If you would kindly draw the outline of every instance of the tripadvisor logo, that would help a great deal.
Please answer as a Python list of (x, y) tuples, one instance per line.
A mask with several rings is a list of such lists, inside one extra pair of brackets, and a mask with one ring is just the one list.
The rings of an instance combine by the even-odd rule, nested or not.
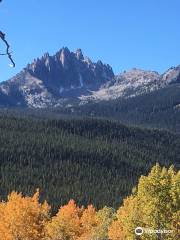
[(142, 235), (143, 233), (150, 234), (170, 234), (174, 231), (173, 230), (161, 229), (163, 230), (159, 229), (154, 230), (156, 229), (141, 228), (143, 227), (138, 227), (136, 228), (135, 229), (135, 234), (138, 236)]
[(144, 231), (142, 227), (137, 227), (135, 230), (135, 234), (139, 236), (143, 234)]

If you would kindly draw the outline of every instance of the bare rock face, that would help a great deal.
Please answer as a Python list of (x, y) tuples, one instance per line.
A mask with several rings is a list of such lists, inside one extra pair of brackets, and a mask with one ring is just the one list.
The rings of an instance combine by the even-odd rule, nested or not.
[(79, 98), (84, 102), (93, 101), (99, 101), (106, 100), (106, 101), (119, 98), (126, 98), (135, 97), (139, 95), (147, 94), (162, 88), (167, 87), (172, 84), (176, 84), (180, 83), (180, 66), (177, 67), (174, 67), (169, 69), (168, 71), (163, 74), (162, 75), (157, 72), (153, 71), (150, 71), (134, 68), (128, 71), (124, 71), (124, 72), (116, 76), (115, 76), (114, 80), (109, 82), (104, 86), (98, 90), (97, 91), (93, 91), (91, 95), (84, 95)]
[[(64, 98), (71, 98), (78, 97), (89, 92), (90, 90), (94, 90), (98, 89), (102, 85), (114, 78), (114, 74), (112, 68), (108, 64), (104, 64), (100, 61), (94, 63), (88, 58), (83, 56), (81, 49), (77, 49), (76, 52), (71, 52), (67, 47), (61, 49), (53, 56), (51, 56), (47, 53), (39, 59), (35, 59), (32, 63), (27, 65), (20, 73), (11, 79), (7, 81), (0, 84), (0, 93), (4, 96), (11, 98), (11, 96), (15, 94), (19, 94), (23, 100), (15, 101), (15, 105), (26, 105), (30, 107), (42, 107), (53, 106), (59, 103)], [(2, 101), (0, 105), (6, 104)]]
[(176, 83), (180, 83), (180, 65), (176, 67), (173, 67), (167, 70), (162, 76), (161, 80), (163, 85), (173, 84)]
[(33, 76), (39, 79), (43, 80), (44, 84), (52, 91), (54, 90), (56, 93), (65, 89), (76, 88), (80, 87), (85, 86), (99, 85), (105, 83), (114, 77), (114, 74), (111, 67), (108, 65), (102, 64), (101, 62), (93, 63), (88, 59), (83, 56), (81, 49), (76, 50), (76, 52), (70, 52), (68, 48), (63, 48), (54, 55), (55, 56), (50, 56), (46, 54), (40, 59), (35, 60), (33, 63), (27, 66), (26, 71), (30, 73)]
[(59, 106), (67, 102), (72, 102), (77, 100), (82, 104), (91, 101), (98, 101), (115, 99), (120, 98), (129, 98), (148, 93), (168, 86), (172, 84), (180, 84), (180, 66), (171, 68), (162, 75), (154, 71), (147, 71), (134, 68), (115, 76), (111, 67), (107, 64), (102, 63), (100, 60), (95, 63), (91, 61), (88, 57), (84, 57), (81, 49), (77, 49), (75, 52), (71, 52), (66, 46), (58, 51), (55, 55), (51, 56), (47, 53), (40, 58), (35, 59), (32, 63), (27, 65), (19, 74), (7, 81), (0, 83), (0, 106), (19, 106), (37, 108), (42, 108)]

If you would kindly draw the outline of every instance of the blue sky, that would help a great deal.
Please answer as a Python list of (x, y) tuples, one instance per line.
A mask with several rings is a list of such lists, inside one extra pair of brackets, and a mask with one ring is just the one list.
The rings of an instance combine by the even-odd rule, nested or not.
[[(35, 58), (40, 56), (45, 52), (53, 54), (62, 47), (66, 46), (73, 51), (78, 48), (82, 49), (85, 55), (90, 57), (95, 61), (99, 59), (111, 65), (116, 73), (135, 67), (139, 68), (155, 70), (161, 72), (172, 66), (180, 65), (180, 32), (179, 28), (180, 24), (180, 0), (77, 0), (14, 0), (4, 0), (0, 5), (0, 30), (6, 32), (8, 40), (12, 46), (13, 56), (16, 62), (16, 68), (13, 69), (8, 66), (9, 60), (5, 57), (0, 56), (0, 81), (5, 80), (17, 73), (30, 62)], [(3, 44), (0, 42), (0, 51), (3, 52)]]

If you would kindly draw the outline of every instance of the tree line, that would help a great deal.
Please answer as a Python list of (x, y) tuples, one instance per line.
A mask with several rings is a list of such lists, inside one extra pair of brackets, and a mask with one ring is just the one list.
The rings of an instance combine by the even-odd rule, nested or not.
[(122, 98), (107, 101), (95, 102), (97, 103), (90, 102), (84, 105), (74, 104), (74, 106), (68, 108), (64, 106), (54, 111), (56, 112), (63, 113), (74, 116), (76, 115), (106, 118), (119, 120), (123, 123), (133, 125), (155, 128), (164, 129), (168, 129), (175, 132), (180, 132), (180, 127), (179, 123), (180, 119), (180, 104), (179, 87), (179, 83), (175, 83), (166, 87), (150, 93), (126, 99)]

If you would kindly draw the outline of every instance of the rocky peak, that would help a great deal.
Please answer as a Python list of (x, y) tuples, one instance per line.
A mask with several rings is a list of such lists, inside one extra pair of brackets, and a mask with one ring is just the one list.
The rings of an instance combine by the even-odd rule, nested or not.
[(103, 64), (101, 60), (98, 60), (97, 63), (97, 65), (102, 66), (103, 66)]
[(59, 59), (63, 67), (66, 67), (67, 63), (71, 53), (70, 52), (68, 48), (66, 47), (64, 48), (62, 48), (59, 52)]
[(162, 83), (166, 85), (168, 84), (179, 83), (180, 83), (180, 65), (176, 67), (172, 67), (165, 72), (162, 76)]
[(42, 59), (46, 59), (50, 57), (49, 53), (47, 52), (48, 53), (44, 53), (44, 56), (43, 54)]
[(83, 60), (84, 58), (83, 54), (81, 49), (77, 49), (75, 52), (75, 55), (78, 60)]
[(159, 73), (154, 71), (150, 71), (134, 68), (132, 69), (124, 72), (117, 76), (117, 81), (119, 82), (123, 82), (121, 81), (128, 83), (138, 83), (143, 84), (147, 82), (153, 82), (159, 79), (160, 78), (160, 74)]
[[(75, 52), (71, 52), (68, 48), (64, 47), (51, 57), (47, 52), (40, 58), (35, 59), (32, 63), (27, 65), (21, 72), (9, 80), (0, 84), (0, 95), (4, 96), (15, 105), (19, 106), (38, 107), (56, 106), (67, 100), (78, 99), (84, 103), (89, 101), (97, 101), (121, 98), (126, 98), (133, 97), (151, 92), (174, 83), (180, 83), (180, 66), (170, 68), (168, 71), (161, 75), (154, 71), (148, 71), (135, 68), (115, 76), (110, 65), (105, 64), (101, 61), (93, 62), (88, 57), (84, 57), (81, 49), (77, 49)], [(7, 101), (4, 103), (0, 105), (7, 104)]]
[(50, 94), (57, 96), (61, 95), (65, 92), (82, 88), (89, 88), (93, 89), (97, 88), (103, 84), (114, 78), (114, 74), (112, 69), (109, 65), (103, 64), (100, 60), (96, 63), (92, 62), (89, 58), (84, 58), (83, 54), (81, 49), (77, 49), (75, 52), (71, 52), (67, 47), (64, 47), (58, 51), (55, 55), (51, 56), (47, 52), (40, 58), (35, 59), (32, 63), (27, 65), (24, 71), (25, 71), (30, 79), (29, 74), (34, 78), (41, 80), (43, 85), (47, 89)]

